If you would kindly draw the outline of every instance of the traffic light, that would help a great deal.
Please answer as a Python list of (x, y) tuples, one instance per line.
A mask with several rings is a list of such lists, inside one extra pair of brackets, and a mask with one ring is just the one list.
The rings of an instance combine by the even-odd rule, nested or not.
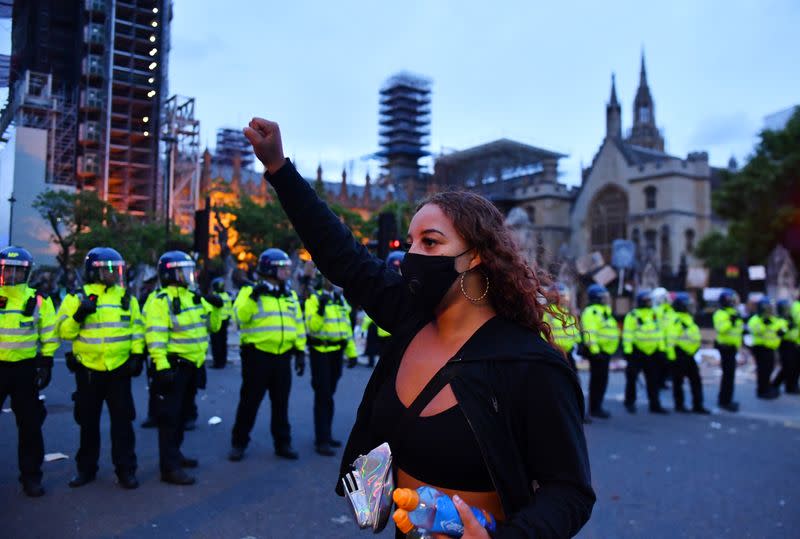
[(390, 212), (382, 212), (378, 217), (378, 235), (377, 254), (379, 258), (385, 260), (388, 255), (389, 251), (400, 247), (400, 242), (398, 238), (396, 217), (394, 213)]
[(208, 259), (209, 243), (209, 235), (210, 211), (207, 206), (206, 208), (195, 211), (195, 216), (194, 239), (193, 250), (198, 253), (201, 259)]

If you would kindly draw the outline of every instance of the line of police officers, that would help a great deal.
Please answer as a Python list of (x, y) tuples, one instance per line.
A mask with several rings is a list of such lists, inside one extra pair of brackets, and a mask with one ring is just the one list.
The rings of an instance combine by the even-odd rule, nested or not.
[[(50, 383), (54, 355), (61, 340), (72, 341), (72, 350), (66, 354), (66, 367), (75, 374), (74, 417), (80, 428), (80, 444), (76, 457), (77, 473), (68, 486), (79, 487), (94, 480), (98, 469), (102, 404), (107, 404), (111, 422), (112, 459), (120, 487), (137, 488), (132, 377), (140, 375), (149, 354), (150, 415), (158, 427), (161, 481), (188, 486), (196, 480), (184, 471), (199, 463), (180, 452), (185, 429), (196, 413), (195, 392), (206, 387), (205, 359), (211, 335), (213, 367), (223, 368), (227, 359), (227, 320), (234, 317), (239, 327), (242, 365), (242, 386), (231, 438), (230, 461), (243, 459), (259, 407), (268, 391), (271, 403), (271, 432), (277, 457), (298, 459), (292, 444), (288, 413), (292, 358), (297, 376), (304, 374), (306, 346), (310, 356), (316, 452), (331, 457), (342, 443), (332, 437), (333, 398), (345, 358), (353, 366), (357, 354), (351, 324), (351, 308), (340, 290), (318, 274), (313, 291), (303, 304), (289, 285), (291, 263), (286, 252), (270, 248), (259, 256), (256, 282), (243, 287), (232, 303), (220, 279), (214, 281), (208, 295), (198, 293), (194, 262), (188, 254), (175, 250), (160, 256), (158, 267), (159, 288), (148, 295), (142, 308), (125, 287), (125, 261), (116, 250), (100, 247), (90, 250), (84, 262), (85, 285), (66, 296), (56, 314), (52, 301), (27, 285), (34, 262), (29, 252), (16, 246), (0, 250), (0, 404), (9, 396), (18, 427), (19, 479), (27, 496), (43, 495), (41, 483), (44, 449), (41, 428), (47, 412), (38, 393)], [(690, 295), (678, 292), (670, 306), (665, 291), (639, 291), (634, 309), (625, 316), (621, 335), (626, 367), (625, 408), (635, 414), (636, 386), (640, 371), (644, 373), (651, 413), (667, 413), (659, 401), (659, 388), (668, 370), (672, 377), (675, 407), (677, 412), (690, 412), (684, 403), (683, 379), (688, 377), (692, 393), (692, 412), (706, 414), (699, 371), (694, 356), (701, 344), (700, 331), (692, 316)], [(619, 350), (620, 330), (611, 310), (609, 292), (595, 284), (588, 289), (589, 304), (580, 315), (580, 322), (562, 305), (547, 317), (556, 342), (569, 356), (577, 344), (590, 364), (589, 415), (599, 418), (611, 417), (603, 406), (611, 357)], [(747, 323), (757, 368), (757, 397), (770, 399), (778, 396), (780, 384), (789, 393), (797, 393), (800, 370), (800, 301), (778, 303), (778, 317), (769, 298), (763, 298)], [(731, 412), (739, 409), (732, 395), (737, 356), (745, 326), (736, 309), (738, 298), (732, 290), (724, 290), (713, 319), (722, 370), (718, 406)], [(772, 380), (776, 350), (780, 350), (781, 372)], [(570, 304), (567, 290), (559, 286), (560, 305)], [(398, 266), (402, 252), (388, 258), (389, 267)]]
[(332, 437), (333, 398), (344, 360), (357, 357), (350, 318), (351, 308), (338, 288), (319, 276), (316, 289), (303, 304), (288, 284), (291, 264), (286, 252), (270, 248), (259, 256), (257, 282), (242, 288), (234, 303), (216, 280), (210, 294), (202, 295), (197, 290), (195, 263), (188, 254), (174, 250), (161, 255), (158, 264), (159, 288), (147, 297), (142, 308), (125, 287), (125, 260), (115, 249), (99, 247), (88, 252), (84, 265), (85, 285), (66, 296), (56, 314), (52, 301), (27, 285), (34, 262), (28, 250), (9, 246), (0, 252), (0, 406), (9, 395), (18, 428), (19, 479), (26, 494), (35, 497), (45, 494), (41, 484), (44, 447), (41, 428), (47, 412), (38, 393), (50, 383), (54, 355), (61, 341), (72, 341), (72, 350), (66, 354), (66, 366), (75, 375), (74, 416), (80, 430), (80, 444), (76, 457), (77, 473), (68, 486), (78, 488), (96, 479), (100, 445), (100, 418), (104, 402), (108, 407), (111, 425), (112, 460), (120, 487), (127, 489), (138, 488), (131, 378), (139, 376), (149, 355), (150, 416), (157, 426), (161, 481), (188, 486), (196, 481), (184, 469), (198, 467), (198, 461), (181, 453), (184, 432), (195, 411), (195, 391), (206, 387), (205, 359), (211, 335), (213, 346), (213, 367), (224, 368), (227, 352), (226, 321), (233, 316), (239, 325), (242, 360), (242, 384), (229, 457), (234, 462), (243, 458), (261, 401), (269, 390), (272, 407), (272, 432), (276, 456), (291, 459), (299, 458), (291, 443), (288, 403), (291, 380), (290, 357), (299, 376), (305, 371), (305, 348), (309, 345), (317, 453), (331, 457), (341, 443)]
[[(546, 315), (556, 343), (570, 359), (573, 350), (578, 346), (582, 356), (588, 359), (590, 368), (588, 411), (591, 417), (610, 418), (610, 413), (602, 406), (607, 387), (610, 358), (618, 351), (621, 336), (623, 356), (626, 360), (624, 406), (629, 413), (636, 413), (636, 397), (639, 374), (644, 373), (650, 413), (667, 414), (667, 410), (661, 405), (659, 393), (667, 377), (671, 377), (675, 410), (681, 413), (710, 414), (703, 404), (703, 390), (698, 366), (694, 358), (701, 345), (701, 334), (692, 314), (691, 296), (684, 292), (676, 293), (670, 305), (666, 289), (643, 290), (636, 294), (635, 307), (624, 318), (621, 332), (611, 310), (609, 293), (603, 286), (593, 285), (588, 288), (588, 306), (581, 312), (580, 323), (564, 306), (569, 304), (569, 296), (565, 287), (557, 285), (560, 301), (553, 314)], [(740, 299), (732, 289), (724, 289), (719, 296), (719, 307), (712, 316), (716, 335), (715, 346), (720, 355), (722, 373), (717, 403), (720, 409), (737, 412), (740, 404), (733, 400), (736, 357), (743, 343), (745, 327), (751, 336), (757, 376), (756, 397), (764, 399), (774, 399), (780, 395), (779, 387), (784, 384), (786, 393), (799, 394), (798, 379), (800, 372), (800, 301), (780, 300), (776, 309), (768, 296), (758, 302), (757, 311), (745, 324), (736, 310)], [(683, 386), (684, 379), (688, 379), (692, 395), (692, 409), (686, 407)], [(772, 378), (777, 352), (780, 358), (781, 370)]]

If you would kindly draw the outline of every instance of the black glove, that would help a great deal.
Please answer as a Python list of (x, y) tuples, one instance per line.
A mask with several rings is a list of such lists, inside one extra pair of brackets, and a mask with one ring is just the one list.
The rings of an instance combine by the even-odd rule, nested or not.
[(66, 365), (69, 371), (73, 373), (77, 371), (77, 370), (80, 365), (75, 355), (71, 352), (67, 352), (65, 355)]
[(207, 385), (207, 371), (204, 362), (198, 369), (196, 380), (196, 387), (199, 389), (206, 389)]
[(786, 330), (782, 328), (777, 331), (778, 338), (779, 337), (784, 337), (786, 333)]
[(174, 368), (170, 367), (171, 368), (156, 371), (153, 377), (153, 385), (156, 392), (162, 394), (170, 390), (174, 383), (176, 375), (176, 372)]
[(295, 371), (298, 377), (302, 377), (304, 373), (305, 369), (305, 352), (297, 350), (294, 353), (295, 367)]
[(323, 315), (325, 310), (325, 308), (330, 301), (331, 298), (327, 295), (322, 295), (319, 299), (319, 306), (317, 312), (319, 315)]
[(259, 283), (253, 287), (250, 297), (256, 302), (260, 297), (269, 293), (271, 288), (264, 283)]
[(53, 364), (53, 357), (47, 356), (38, 356), (36, 359), (36, 373), (35, 382), (37, 389), (41, 390), (45, 388), (50, 384)]
[(143, 354), (131, 354), (127, 362), (130, 377), (138, 377), (143, 372), (145, 357)]
[(97, 296), (92, 295), (82, 300), (77, 310), (73, 315), (73, 319), (80, 324), (82, 324), (88, 316), (96, 312), (97, 309), (96, 304), (97, 300)]
[(222, 308), (224, 304), (223, 299), (219, 295), (215, 294), (208, 294), (202, 297), (211, 305), (216, 308)]

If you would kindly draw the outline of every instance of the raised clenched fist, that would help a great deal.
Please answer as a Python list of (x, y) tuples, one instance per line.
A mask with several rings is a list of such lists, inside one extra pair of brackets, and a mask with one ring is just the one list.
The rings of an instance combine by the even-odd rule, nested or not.
[(274, 174), (277, 170), (283, 166), (285, 159), (283, 151), (280, 129), (277, 123), (262, 118), (254, 117), (243, 131), (253, 148), (255, 154), (267, 169), (270, 174)]

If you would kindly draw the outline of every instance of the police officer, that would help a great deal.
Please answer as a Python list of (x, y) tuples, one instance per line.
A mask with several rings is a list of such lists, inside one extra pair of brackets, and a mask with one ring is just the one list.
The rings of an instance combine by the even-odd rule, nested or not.
[(623, 324), (623, 351), (627, 364), (626, 371), (625, 404), (626, 410), (630, 413), (636, 413), (636, 384), (639, 373), (644, 370), (650, 413), (663, 414), (669, 413), (660, 405), (659, 391), (657, 387), (659, 367), (657, 360), (657, 353), (665, 351), (665, 342), (663, 330), (659, 325), (657, 317), (652, 307), (651, 291), (643, 290), (636, 294), (636, 307), (626, 315)]
[(683, 413), (689, 412), (684, 403), (683, 379), (688, 378), (692, 394), (692, 412), (699, 414), (711, 414), (703, 405), (703, 392), (699, 369), (694, 357), (701, 345), (701, 335), (699, 327), (695, 322), (691, 312), (691, 298), (687, 292), (678, 292), (675, 297), (672, 304), (673, 311), (666, 325), (667, 356), (671, 369), (673, 382), (673, 394), (676, 412)]
[[(656, 315), (659, 326), (665, 331), (670, 326), (674, 311), (669, 299), (669, 292), (663, 287), (657, 287), (652, 291), (653, 305), (653, 309)], [(672, 368), (671, 363), (668, 359), (666, 349), (662, 352), (657, 352), (656, 357), (658, 367), (657, 378), (657, 387), (661, 390), (667, 389), (667, 381), (670, 377)]]
[(763, 399), (773, 399), (779, 397), (779, 389), (770, 385), (770, 380), (775, 362), (775, 355), (785, 331), (780, 319), (774, 315), (774, 306), (769, 296), (764, 296), (757, 303), (757, 313), (748, 320), (748, 330), (752, 337), (752, 349), (756, 364), (757, 386), (757, 397)]
[(569, 308), (570, 300), (569, 290), (561, 283), (557, 283), (554, 287), (559, 296), (559, 300), (558, 304), (552, 306), (553, 313), (549, 310), (545, 312), (544, 319), (549, 324), (555, 344), (564, 354), (574, 369), (576, 369), (575, 361), (572, 355), (574, 348), (582, 342), (580, 333), (575, 316), (572, 315)]
[(288, 406), (292, 377), (290, 361), (293, 356), (298, 377), (303, 375), (305, 367), (305, 326), (300, 302), (295, 291), (288, 287), (287, 282), (291, 274), (291, 262), (287, 254), (280, 249), (272, 248), (266, 250), (260, 255), (257, 270), (260, 281), (253, 286), (244, 286), (239, 293), (234, 304), (234, 311), (239, 326), (242, 369), (242, 385), (240, 391), (240, 398), (232, 433), (232, 447), (229, 454), (229, 461), (240, 461), (250, 440), (250, 433), (254, 425), (258, 409), (268, 390), (271, 404), (271, 433), (273, 438), (275, 454), (279, 457), (293, 460), (298, 458), (298, 454), (292, 447), (290, 426), (288, 418)]
[(719, 307), (713, 314), (713, 325), (716, 332), (715, 348), (720, 352), (721, 368), (722, 372), (718, 397), (718, 406), (722, 409), (732, 412), (739, 412), (739, 403), (733, 400), (736, 363), (736, 356), (742, 344), (742, 339), (744, 324), (736, 309), (739, 300), (737, 294), (732, 289), (726, 288), (721, 291), (719, 298)]
[(319, 274), (316, 289), (306, 301), (304, 307), (305, 319), (311, 365), (311, 379), (314, 396), (315, 449), (317, 453), (326, 456), (334, 456), (334, 447), (341, 447), (341, 442), (332, 438), (331, 429), (334, 411), (333, 395), (342, 372), (343, 355), (348, 358), (357, 357), (350, 318), (351, 308), (339, 289), (334, 287), (330, 282)]
[(225, 281), (223, 277), (218, 277), (212, 280), (211, 286), (213, 293), (222, 298), (223, 304), (221, 316), (222, 320), (220, 330), (212, 333), (210, 338), (212, 355), (213, 360), (211, 368), (218, 369), (224, 368), (227, 362), (228, 333), (229, 321), (233, 313), (232, 302), (230, 295), (225, 289)]
[(100, 446), (100, 420), (103, 404), (107, 403), (111, 424), (112, 457), (119, 485), (127, 490), (139, 487), (136, 475), (135, 437), (132, 424), (135, 417), (135, 410), (131, 389), (131, 377), (141, 375), (144, 363), (144, 327), (137, 299), (125, 289), (125, 260), (115, 249), (97, 246), (89, 251), (84, 262), (84, 278), (86, 283), (80, 290), (70, 293), (64, 298), (57, 315), (59, 336), (64, 340), (72, 341), (72, 351), (66, 354), (67, 368), (76, 375), (76, 391), (73, 395), (75, 420), (80, 427), (80, 446), (76, 456), (77, 475), (68, 482), (71, 488), (83, 486), (96, 478)]
[(582, 311), (581, 322), (583, 330), (584, 351), (587, 355), (590, 365), (589, 398), (589, 412), (591, 416), (601, 418), (610, 418), (610, 413), (602, 407), (608, 383), (610, 358), (616, 353), (619, 345), (620, 331), (616, 320), (613, 315), (610, 305), (610, 294), (606, 288), (598, 284), (592, 284), (587, 291), (589, 305)]
[(18, 432), (18, 464), (20, 472), (19, 479), (26, 495), (33, 497), (43, 496), (44, 490), (41, 484), (44, 447), (41, 427), (47, 414), (43, 403), (39, 399), (39, 392), (50, 383), (54, 355), (59, 345), (56, 330), (55, 312), (51, 299), (40, 296), (28, 283), (33, 265), (33, 259), (30, 253), (22, 248), (10, 246), (0, 250), (0, 338), (0, 407), (5, 401), (6, 397), (10, 395), (12, 411), (15, 415)]
[[(386, 352), (388, 343), (390, 340), (391, 334), (387, 331), (377, 326), (369, 316), (365, 313), (361, 328), (362, 334), (365, 334), (367, 339), (365, 354), (368, 359), (368, 367), (373, 368), (375, 363), (374, 361), (376, 353), (381, 358)], [(405, 255), (405, 251), (391, 251), (385, 261), (387, 268), (399, 273), (401, 264)], [(347, 366), (355, 366), (355, 358)]]
[(161, 256), (158, 263), (158, 271), (161, 288), (153, 299), (147, 303), (145, 312), (146, 344), (156, 369), (150, 390), (156, 392), (158, 405), (156, 413), (159, 431), (159, 449), (161, 480), (170, 484), (189, 485), (196, 481), (183, 470), (198, 466), (197, 460), (183, 456), (180, 449), (184, 435), (184, 425), (191, 411), (193, 392), (196, 388), (204, 389), (206, 384), (205, 358), (208, 347), (208, 333), (218, 331), (221, 324), (222, 298), (213, 294), (202, 297), (196, 290), (195, 263), (189, 255), (180, 251), (168, 251)]
[(800, 332), (791, 312), (791, 301), (783, 299), (777, 302), (777, 309), (784, 332), (779, 348), (780, 364), (780, 369), (773, 380), (772, 385), (779, 389), (781, 385), (785, 385), (785, 393), (790, 394), (796, 394), (800, 393), (798, 386), (798, 376), (800, 376), (800, 361), (798, 345), (800, 345)]

